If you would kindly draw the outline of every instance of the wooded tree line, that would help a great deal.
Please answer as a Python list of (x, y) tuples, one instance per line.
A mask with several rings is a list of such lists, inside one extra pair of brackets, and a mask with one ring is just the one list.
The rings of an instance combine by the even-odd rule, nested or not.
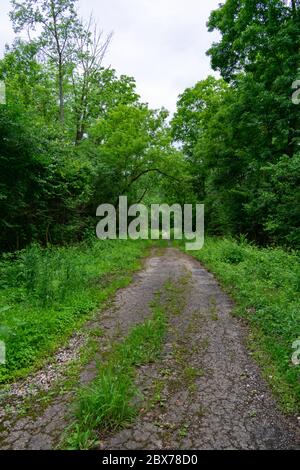
[(211, 233), (236, 235), (243, 234), (259, 243), (278, 243), (296, 248), (300, 247), (300, 164), (299, 107), (292, 103), (292, 84), (299, 76), (300, 14), (299, 1), (266, 0), (261, 2), (250, 0), (228, 0), (210, 15), (208, 30), (219, 30), (222, 38), (208, 50), (213, 68), (221, 73), (222, 79), (210, 77), (183, 92), (179, 98), (177, 111), (170, 124), (166, 109), (152, 110), (138, 96), (133, 78), (117, 74), (115, 69), (103, 67), (103, 59), (113, 35), (103, 33), (91, 18), (87, 21), (80, 20), (76, 8), (77, 0), (12, 0), (11, 18), (16, 34), (26, 31), (29, 39), (16, 38), (0, 62), (0, 79), (6, 83), (6, 105), (0, 105), (0, 172), (1, 223), (0, 244), (5, 251), (18, 249), (35, 240), (41, 243), (68, 243), (82, 238), (88, 231), (94, 231), (96, 207), (103, 202), (116, 203), (119, 195), (128, 195), (130, 203), (142, 202), (205, 202), (207, 227)]
[(260, 2), (251, 0), (228, 0), (219, 8), (212, 12), (208, 24), (209, 31), (217, 30), (221, 36), (221, 40), (213, 45), (208, 52), (213, 69), (219, 71), (222, 76), (220, 80), (210, 77), (184, 92), (179, 99), (177, 112), (172, 125), (174, 139), (181, 141), (194, 178), (194, 187), (199, 199), (205, 200), (208, 228), (216, 234), (243, 234), (259, 243), (275, 243), (300, 248), (300, 107), (292, 103), (293, 84), (300, 76), (300, 14), (299, 1), (265, 0)]
[[(103, 202), (116, 203), (119, 195), (127, 195), (132, 203), (141, 201), (152, 188), (162, 188), (177, 180), (176, 192), (185, 185), (183, 168), (183, 180), (179, 182), (178, 169), (184, 163), (183, 154), (173, 147), (170, 129), (166, 121), (169, 113), (165, 110), (151, 110), (138, 96), (134, 79), (124, 75), (118, 76), (114, 69), (103, 67), (102, 63), (112, 35), (104, 35), (92, 17), (86, 22), (79, 19), (76, 9), (76, 0), (25, 0), (12, 2), (11, 19), (16, 33), (23, 31), (28, 32), (28, 41), (17, 37), (12, 45), (6, 48), (5, 56), (0, 62), (0, 79), (6, 82), (6, 105), (0, 106), (1, 223), (0, 246), (8, 251), (18, 249), (35, 240), (43, 243), (66, 243), (80, 239), (89, 231), (95, 231), (96, 207)], [(171, 181), (159, 183), (162, 179)]]

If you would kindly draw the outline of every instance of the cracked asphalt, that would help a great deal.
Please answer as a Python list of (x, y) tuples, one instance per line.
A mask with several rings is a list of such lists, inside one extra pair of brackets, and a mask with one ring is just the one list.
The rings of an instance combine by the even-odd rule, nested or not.
[[(222, 290), (213, 276), (202, 267), (198, 261), (174, 248), (168, 248), (162, 251), (156, 249), (145, 262), (145, 266), (135, 277), (131, 285), (118, 292), (108, 309), (94, 318), (89, 327), (101, 327), (105, 334), (99, 338), (99, 353), (81, 372), (78, 385), (87, 383), (94, 378), (102, 353), (108, 350), (113, 341), (121, 340), (133, 326), (151, 316), (150, 304), (158, 291), (162, 292), (164, 298), (176, 294), (176, 301), (170, 305), (168, 331), (160, 361), (138, 368), (136, 383), (141, 392), (139, 402), (140, 414), (130, 426), (110, 435), (101, 436), (100, 449), (289, 449), (300, 448), (299, 428), (296, 420), (284, 416), (278, 408), (274, 399), (257, 366), (246, 348), (247, 328), (240, 320), (231, 315), (232, 301)], [(64, 387), (44, 410), (21, 417), (5, 408), (0, 411), (0, 449), (53, 449), (59, 444), (63, 431), (70, 421), (69, 411), (75, 391), (64, 391)], [(18, 398), (20, 404), (25, 399), (23, 395)]]

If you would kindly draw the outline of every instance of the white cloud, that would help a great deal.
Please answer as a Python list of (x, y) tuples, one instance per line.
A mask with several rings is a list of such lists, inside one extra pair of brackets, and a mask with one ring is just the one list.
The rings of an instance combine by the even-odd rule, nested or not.
[[(208, 33), (206, 25), (210, 11), (217, 8), (220, 0), (212, 0), (204, 2), (199, 0), (79, 0), (80, 15), (87, 18), (92, 11), (100, 27), (106, 32), (114, 31), (114, 36), (105, 60), (105, 65), (111, 65), (120, 74), (127, 74), (132, 76), (136, 79), (138, 91), (144, 101), (149, 102), (150, 106), (155, 108), (163, 106), (173, 112), (176, 106), (177, 96), (187, 87), (204, 78), (211, 73), (209, 58), (205, 54), (210, 45), (216, 38), (215, 34)], [(11, 42), (14, 36), (8, 16), (10, 0), (1, 0), (0, 11), (1, 24), (0, 37), (0, 52), (4, 51), (4, 44)]]

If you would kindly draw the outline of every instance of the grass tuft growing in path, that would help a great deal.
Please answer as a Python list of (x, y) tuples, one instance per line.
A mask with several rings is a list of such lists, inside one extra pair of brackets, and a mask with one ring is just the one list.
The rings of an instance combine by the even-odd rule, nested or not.
[(75, 421), (71, 426), (68, 432), (69, 436), (66, 440), (64, 445), (70, 449), (87, 449), (97, 446), (100, 433), (113, 430), (130, 422), (137, 413), (137, 409), (133, 402), (135, 397), (138, 393), (134, 383), (135, 367), (155, 361), (159, 356), (166, 329), (166, 315), (162, 307), (157, 305), (153, 308), (154, 312), (152, 318), (133, 328), (129, 334), (122, 343), (115, 345), (109, 358), (99, 371), (97, 378), (87, 387), (80, 391), (77, 399), (75, 415)]

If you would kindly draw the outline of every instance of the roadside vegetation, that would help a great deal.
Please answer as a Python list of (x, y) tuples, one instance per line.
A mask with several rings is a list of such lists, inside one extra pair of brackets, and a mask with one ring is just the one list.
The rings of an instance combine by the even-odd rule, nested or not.
[(295, 351), (292, 347), (294, 342), (300, 338), (300, 265), (299, 252), (288, 252), (280, 248), (259, 248), (248, 243), (244, 240), (238, 241), (232, 239), (216, 238), (207, 238), (204, 247), (200, 252), (189, 252), (202, 262), (207, 268), (213, 272), (235, 300), (235, 313), (239, 316), (246, 319), (250, 326), (249, 347), (256, 360), (263, 366), (264, 376), (270, 384), (281, 406), (287, 413), (300, 413), (300, 386), (299, 377), (300, 367), (292, 364), (292, 356)]
[(63, 345), (71, 334), (81, 326), (117, 289), (129, 283), (132, 271), (139, 267), (139, 260), (146, 252), (150, 242), (144, 241), (106, 241), (87, 242), (74, 246), (42, 249), (37, 244), (16, 253), (3, 256), (0, 263), (1, 292), (0, 303), (0, 339), (6, 343), (6, 365), (0, 365), (0, 382), (6, 382), (25, 375), (38, 366), (54, 352), (58, 347)]

